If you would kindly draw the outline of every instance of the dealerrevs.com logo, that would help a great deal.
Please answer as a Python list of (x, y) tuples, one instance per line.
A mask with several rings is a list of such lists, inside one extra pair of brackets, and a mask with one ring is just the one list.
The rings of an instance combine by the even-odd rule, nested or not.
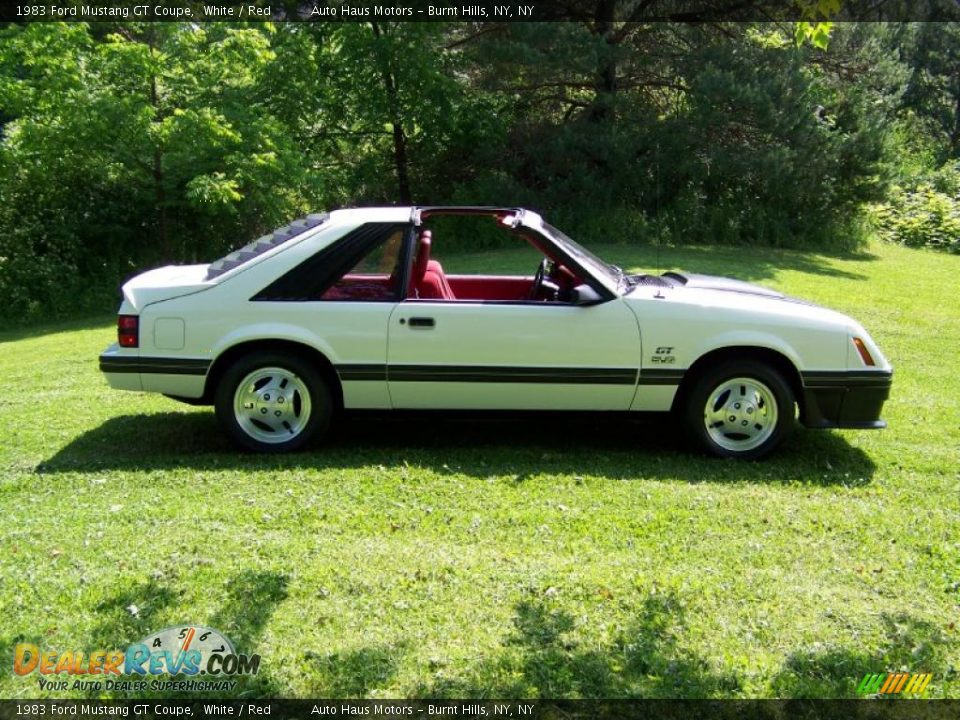
[[(14, 649), (14, 673), (23, 677), (37, 673), (40, 690), (50, 691), (83, 690), (134, 692), (147, 690), (226, 691), (236, 687), (236, 676), (257, 675), (261, 656), (239, 654), (226, 636), (214, 629), (197, 626), (175, 626), (166, 628), (130, 645), (124, 650), (52, 650), (29, 643), (18, 643)], [(180, 675), (187, 679), (173, 680), (168, 678)]]

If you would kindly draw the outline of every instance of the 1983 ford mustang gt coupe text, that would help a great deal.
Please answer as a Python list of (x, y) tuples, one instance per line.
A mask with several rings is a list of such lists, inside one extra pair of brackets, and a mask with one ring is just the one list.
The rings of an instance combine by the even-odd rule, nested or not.
[[(342, 210), (300, 219), (208, 265), (160, 267), (125, 283), (118, 321), (118, 342), (100, 356), (100, 367), (113, 388), (158, 392), (195, 403), (213, 404), (224, 428), (241, 446), (258, 451), (292, 451), (325, 432), (339, 409), (673, 411), (701, 447), (719, 456), (757, 458), (777, 447), (797, 419), (808, 427), (881, 428), (880, 411), (891, 387), (891, 366), (864, 329), (847, 316), (745, 282), (692, 274), (630, 275), (604, 262), (529, 211), (508, 208), (392, 207)], [(532, 256), (516, 275), (460, 273), (449, 233), (465, 224), (494, 223)]]

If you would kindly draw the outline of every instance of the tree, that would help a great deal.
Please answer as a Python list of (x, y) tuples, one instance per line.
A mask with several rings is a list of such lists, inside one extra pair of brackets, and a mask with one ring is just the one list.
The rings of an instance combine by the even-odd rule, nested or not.
[(913, 68), (913, 73), (905, 99), (907, 106), (932, 124), (940, 134), (943, 142), (945, 155), (955, 158), (960, 156), (960, 27), (955, 23), (913, 23), (905, 34), (906, 59)]

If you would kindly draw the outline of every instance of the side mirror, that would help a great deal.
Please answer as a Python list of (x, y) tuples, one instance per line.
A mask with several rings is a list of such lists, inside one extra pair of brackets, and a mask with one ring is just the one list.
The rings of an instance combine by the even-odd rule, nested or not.
[(585, 284), (581, 284), (571, 289), (571, 302), (576, 305), (587, 306), (600, 303), (603, 299), (598, 292), (589, 285)]

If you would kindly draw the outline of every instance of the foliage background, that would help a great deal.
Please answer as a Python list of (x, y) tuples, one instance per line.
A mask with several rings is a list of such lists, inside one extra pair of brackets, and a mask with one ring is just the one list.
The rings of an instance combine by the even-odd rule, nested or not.
[[(840, 23), (806, 43), (793, 23), (621, 24), (600, 12), (564, 23), (96, 24), (35, 24), (0, 27), (0, 293), (8, 321), (112, 309), (118, 280), (149, 265), (210, 259), (291, 217), (322, 208), (381, 203), (520, 204), (537, 209), (584, 243), (727, 243), (843, 250), (859, 244), (872, 227), (893, 241), (957, 251), (960, 127), (960, 28), (944, 23)], [(479, 247), (490, 239), (463, 236), (463, 249)]]

